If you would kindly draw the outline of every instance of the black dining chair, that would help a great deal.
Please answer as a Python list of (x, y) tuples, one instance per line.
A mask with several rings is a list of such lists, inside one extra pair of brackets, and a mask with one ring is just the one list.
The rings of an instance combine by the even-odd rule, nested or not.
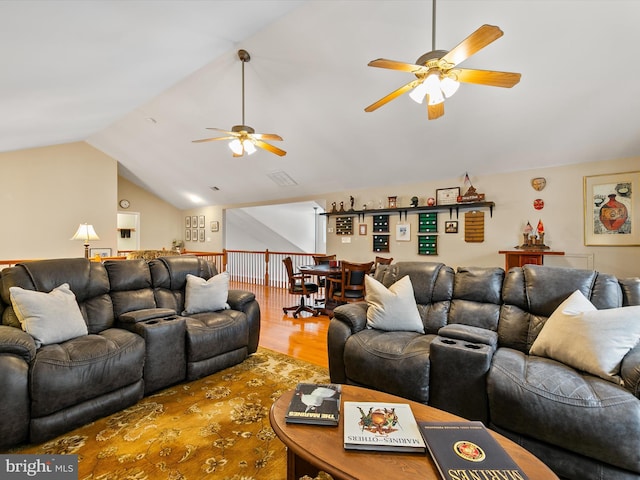
[(287, 274), (289, 283), (288, 292), (294, 295), (299, 295), (300, 297), (299, 304), (291, 307), (283, 307), (283, 311), (285, 315), (290, 311), (293, 311), (293, 317), (297, 318), (302, 311), (310, 313), (315, 316), (318, 316), (320, 312), (312, 307), (307, 305), (305, 299), (310, 297), (311, 293), (317, 293), (319, 288), (317, 284), (306, 281), (312, 276), (300, 273), (294, 273), (293, 264), (291, 257), (287, 257), (283, 259)]
[[(331, 261), (335, 261), (337, 257), (334, 253), (333, 255), (313, 255), (314, 263), (316, 265), (328, 265)], [(326, 278), (318, 276), (317, 278), (317, 282), (320, 289), (325, 289), (325, 297), (326, 295)], [(321, 304), (325, 302), (326, 298), (315, 298), (315, 304)]]
[(339, 303), (347, 303), (364, 301), (366, 292), (365, 289), (365, 275), (370, 273), (374, 262), (360, 263), (354, 263), (343, 261), (341, 263), (341, 274), (340, 278), (328, 278), (329, 286), (328, 297)]

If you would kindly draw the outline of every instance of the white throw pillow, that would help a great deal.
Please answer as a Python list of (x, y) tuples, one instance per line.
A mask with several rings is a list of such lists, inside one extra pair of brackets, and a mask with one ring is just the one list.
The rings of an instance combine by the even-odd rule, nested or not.
[(409, 276), (405, 276), (391, 285), (389, 289), (369, 275), (365, 275), (365, 286), (366, 292), (365, 299), (368, 305), (367, 314), (367, 327), (387, 331), (411, 331), (424, 333), (424, 327), (415, 300), (412, 284)]
[(64, 283), (48, 293), (27, 290), (20, 287), (9, 287), (11, 302), (15, 313), (24, 331), (28, 333), (34, 338), (37, 348), (43, 345), (60, 343), (74, 338), (88, 334), (88, 329), (74, 295), (68, 284)]
[(622, 359), (640, 340), (640, 306), (635, 306), (598, 310), (580, 291), (576, 291), (561, 304), (548, 319), (531, 347), (530, 354), (551, 358), (577, 369), (616, 383), (620, 383), (619, 372)]
[(227, 302), (228, 298), (229, 282), (229, 274), (225, 271), (206, 280), (203, 278), (189, 274), (186, 277), (185, 306), (184, 314), (192, 314), (204, 312), (210, 312), (230, 308)]

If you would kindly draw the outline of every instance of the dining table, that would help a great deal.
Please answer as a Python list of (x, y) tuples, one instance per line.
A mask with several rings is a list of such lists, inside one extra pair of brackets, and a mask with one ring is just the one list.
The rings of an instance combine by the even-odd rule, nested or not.
[[(303, 274), (322, 277), (341, 277), (341, 268), (338, 264), (334, 266), (327, 263), (321, 263), (323, 264), (303, 265), (298, 267), (299, 272)], [(324, 306), (316, 308), (318, 310), (324, 315), (331, 317), (333, 316), (333, 309), (339, 305), (339, 303), (329, 298), (327, 289), (325, 286), (325, 299)], [(328, 280), (325, 285), (328, 285)]]

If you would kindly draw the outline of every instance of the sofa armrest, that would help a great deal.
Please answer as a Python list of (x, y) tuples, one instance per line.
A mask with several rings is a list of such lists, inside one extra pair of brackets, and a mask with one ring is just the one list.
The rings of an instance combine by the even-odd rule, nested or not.
[(228, 297), (227, 302), (232, 310), (244, 311), (246, 305), (250, 303), (255, 300), (255, 295), (251, 292), (243, 290), (236, 290), (230, 289), (228, 293)]
[(231, 309), (241, 311), (246, 314), (249, 325), (249, 330), (248, 353), (251, 354), (256, 352), (258, 347), (260, 330), (261, 314), (259, 304), (255, 298), (255, 294), (245, 290), (239, 290), (229, 289), (227, 301)]
[(35, 342), (32, 336), (27, 333), (12, 326), (0, 325), (0, 354), (10, 354), (15, 355), (20, 358), (29, 363), (35, 358), (36, 350)]
[(126, 312), (122, 314), (118, 317), (118, 322), (126, 324), (133, 324), (159, 318), (164, 318), (174, 316), (177, 314), (175, 310), (167, 308), (152, 308), (148, 309), (144, 309)]
[(490, 346), (495, 350), (498, 342), (498, 336), (497, 332), (478, 327), (461, 324), (449, 324), (439, 329), (438, 335), (448, 338)]
[(333, 311), (333, 318), (334, 318), (346, 324), (350, 329), (352, 334), (362, 330), (366, 328), (367, 320), (367, 314), (366, 316), (368, 305), (364, 302), (358, 302), (354, 303), (346, 304), (336, 307)]
[(623, 358), (621, 365), (621, 376), (624, 382), (624, 387), (638, 398), (640, 399), (640, 342)]

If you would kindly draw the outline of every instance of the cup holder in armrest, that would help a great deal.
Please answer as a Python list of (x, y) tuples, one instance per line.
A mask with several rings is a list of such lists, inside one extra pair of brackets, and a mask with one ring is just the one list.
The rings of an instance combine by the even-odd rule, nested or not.
[(471, 349), (476, 349), (476, 350), (481, 348), (481, 346), (473, 344), (465, 344), (464, 346)]
[(447, 339), (441, 339), (441, 342), (448, 345), (455, 345), (457, 342), (453, 340)]

